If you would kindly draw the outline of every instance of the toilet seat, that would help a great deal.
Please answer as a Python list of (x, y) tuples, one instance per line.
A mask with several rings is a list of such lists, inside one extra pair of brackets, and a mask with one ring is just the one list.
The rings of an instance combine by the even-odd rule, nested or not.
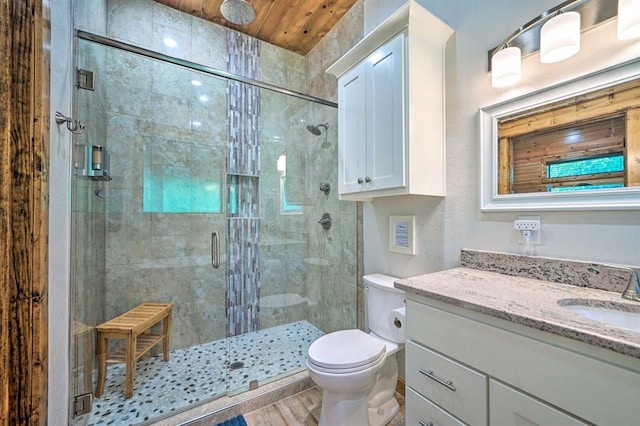
[(345, 374), (364, 370), (381, 362), (386, 357), (386, 345), (382, 342), (359, 330), (353, 330), (343, 330), (327, 334), (314, 341), (308, 349), (308, 362), (314, 366), (318, 371), (334, 374)]

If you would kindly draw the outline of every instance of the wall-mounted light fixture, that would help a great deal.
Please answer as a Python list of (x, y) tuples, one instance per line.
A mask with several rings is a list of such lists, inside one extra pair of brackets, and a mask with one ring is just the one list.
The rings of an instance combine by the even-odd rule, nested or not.
[(640, 0), (618, 0), (618, 39), (625, 40), (640, 37)]
[(509, 86), (519, 82), (521, 74), (521, 58), (540, 50), (540, 59), (542, 63), (552, 63), (559, 62), (576, 54), (580, 49), (580, 32), (618, 15), (618, 39), (640, 38), (640, 0), (568, 0), (545, 12), (519, 28), (502, 43), (488, 52), (489, 60), (489, 69), (492, 73), (492, 86), (497, 88)]

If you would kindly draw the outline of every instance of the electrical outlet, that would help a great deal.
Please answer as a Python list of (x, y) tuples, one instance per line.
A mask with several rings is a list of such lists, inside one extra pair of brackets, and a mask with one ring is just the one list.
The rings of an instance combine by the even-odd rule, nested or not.
[(514, 221), (514, 229), (524, 231), (536, 231), (540, 229), (540, 220), (534, 220), (518, 219)]
[(514, 229), (522, 232), (522, 241), (524, 242), (529, 238), (531, 242), (536, 245), (541, 245), (541, 223), (540, 216), (518, 216), (514, 223)]

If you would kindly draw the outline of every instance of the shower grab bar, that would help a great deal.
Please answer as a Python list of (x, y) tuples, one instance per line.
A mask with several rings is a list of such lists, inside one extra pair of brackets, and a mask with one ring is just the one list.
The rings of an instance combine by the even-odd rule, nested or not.
[(220, 251), (219, 236), (218, 232), (212, 232), (211, 237), (211, 263), (214, 269), (218, 269), (220, 266)]

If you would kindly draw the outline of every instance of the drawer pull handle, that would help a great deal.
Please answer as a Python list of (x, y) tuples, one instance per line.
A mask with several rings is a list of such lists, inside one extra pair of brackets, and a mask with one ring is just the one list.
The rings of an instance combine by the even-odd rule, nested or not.
[(433, 422), (428, 422), (426, 423), (422, 421), (419, 421), (419, 425), (422, 426), (433, 426)]
[(429, 378), (455, 392), (456, 390), (455, 386), (453, 386), (453, 381), (444, 379), (441, 378), (436, 376), (433, 372), (434, 371), (427, 371), (420, 369), (419, 372)]

